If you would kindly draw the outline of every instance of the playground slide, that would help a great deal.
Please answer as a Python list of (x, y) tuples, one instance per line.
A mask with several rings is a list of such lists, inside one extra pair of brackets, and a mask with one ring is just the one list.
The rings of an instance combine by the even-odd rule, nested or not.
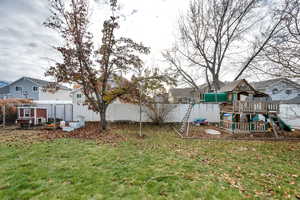
[(281, 128), (286, 131), (290, 131), (288, 132), (292, 131), (292, 130), (291, 126), (290, 126), (283, 121), (280, 117), (278, 117), (280, 128)]
[(272, 119), (275, 121), (278, 121), (280, 128), (286, 131), (290, 131), (288, 132), (292, 131), (292, 130), (291, 126), (290, 126), (283, 121), (280, 117), (276, 116), (277, 117), (273, 116), (272, 115)]

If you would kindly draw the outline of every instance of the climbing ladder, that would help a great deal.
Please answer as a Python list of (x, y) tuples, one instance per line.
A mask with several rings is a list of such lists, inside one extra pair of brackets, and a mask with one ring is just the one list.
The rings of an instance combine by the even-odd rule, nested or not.
[(278, 135), (279, 129), (280, 131), (280, 126), (276, 125), (280, 123), (279, 122), (277, 114), (273, 114), (271, 115), (270, 116), (270, 124), (275, 137), (276, 138), (280, 137)]
[(181, 122), (181, 124), (180, 129), (177, 130), (176, 128), (175, 130), (181, 137), (185, 137), (183, 136), (185, 132), (186, 134), (185, 133), (186, 137), (188, 132), (189, 126), (189, 120), (191, 113), (192, 110), (194, 105), (195, 105), (193, 102), (191, 105), (190, 103), (188, 109)]

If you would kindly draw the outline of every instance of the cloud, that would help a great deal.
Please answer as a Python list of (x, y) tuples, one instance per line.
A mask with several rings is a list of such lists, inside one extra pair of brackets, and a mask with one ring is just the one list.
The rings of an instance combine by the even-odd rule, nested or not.
[[(56, 60), (59, 58), (57, 52), (51, 47), (59, 45), (60, 40), (59, 36), (54, 32), (48, 29), (42, 25), (49, 15), (48, 5), (47, 0), (0, 0), (0, 80), (6, 80), (11, 81), (19, 78), (22, 76), (30, 76), (38, 78), (44, 78), (45, 70), (50, 66), (52, 58)], [(133, 39), (138, 42), (143, 42), (146, 46), (150, 46), (152, 50), (152, 54), (147, 58), (146, 62), (152, 62), (160, 59), (160, 52), (170, 46), (173, 40), (173, 33), (179, 12), (189, 1), (177, 0), (168, 1), (164, 0), (119, 0), (122, 4), (122, 13), (126, 17), (121, 25), (120, 34)], [(100, 36), (103, 20), (108, 13), (103, 4), (104, 0), (93, 0), (91, 4), (94, 17), (91, 28), (99, 45), (101, 39)]]
[(39, 78), (43, 77), (45, 69), (49, 66), (49, 62), (39, 58), (42, 56), (49, 57), (57, 57), (50, 44), (56, 45), (59, 40), (57, 35), (46, 28), (42, 24), (49, 14), (47, 6), (47, 1), (10, 0), (0, 0), (0, 22), (1, 26), (0, 31), (0, 80), (14, 80), (22, 76), (31, 76)]

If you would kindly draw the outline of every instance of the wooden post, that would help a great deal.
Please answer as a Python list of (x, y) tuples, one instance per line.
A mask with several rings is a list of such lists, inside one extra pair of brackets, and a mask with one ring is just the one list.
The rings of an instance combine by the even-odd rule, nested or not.
[(54, 104), (54, 124), (56, 124), (56, 104)]
[[(141, 137), (143, 136), (142, 129), (142, 101), (143, 87), (142, 83), (143, 82), (139, 83), (139, 136)], [(143, 76), (142, 75), (142, 72), (140, 68), (139, 69), (139, 77)]]
[(6, 123), (5, 125), (6, 119), (6, 107), (7, 106), (3, 105), (3, 128), (5, 128), (5, 127)]
[(66, 121), (66, 104), (64, 104), (64, 117), (63, 121)]
[(186, 133), (186, 137), (190, 136), (189, 135), (189, 130), (190, 122), (188, 121), (187, 129)]

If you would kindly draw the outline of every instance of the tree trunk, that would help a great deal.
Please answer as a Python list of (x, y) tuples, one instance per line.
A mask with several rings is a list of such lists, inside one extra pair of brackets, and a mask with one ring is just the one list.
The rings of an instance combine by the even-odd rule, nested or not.
[(104, 107), (100, 110), (100, 130), (102, 131), (106, 131), (107, 129), (106, 113), (107, 108), (105, 107), (107, 106), (102, 106)]
[(213, 84), (215, 92), (219, 90), (220, 88), (220, 84), (219, 77), (215, 75), (213, 75)]

